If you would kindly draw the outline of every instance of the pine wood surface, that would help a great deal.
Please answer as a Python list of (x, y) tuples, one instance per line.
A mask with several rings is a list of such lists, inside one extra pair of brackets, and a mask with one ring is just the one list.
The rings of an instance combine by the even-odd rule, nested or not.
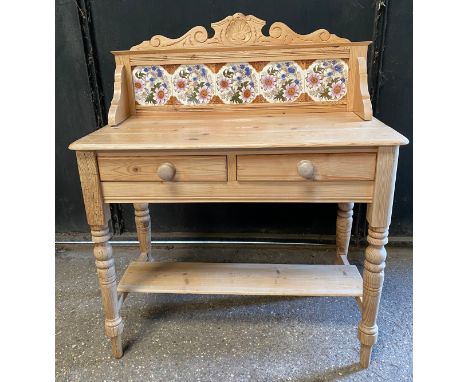
[(394, 191), (395, 186), (398, 160), (399, 150), (399, 146), (393, 147), (379, 147), (375, 186), (378, 191), (375, 193), (373, 203), (367, 208), (367, 220), (372, 223), (374, 227), (388, 227), (390, 224), (392, 211)]
[[(233, 48), (238, 51), (239, 46), (245, 47), (256, 46), (279, 46), (284, 45), (293, 46), (306, 44), (310, 46), (313, 45), (324, 46), (331, 45), (335, 46), (351, 44), (350, 40), (332, 34), (324, 29), (320, 29), (306, 35), (301, 35), (295, 32), (285, 24), (281, 22), (275, 22), (270, 26), (268, 35), (263, 34), (262, 29), (267, 22), (252, 15), (245, 15), (241, 13), (235, 13), (234, 15), (228, 16), (221, 20), (210, 24), (215, 34), (210, 38), (208, 38), (208, 31), (202, 26), (195, 26), (182, 36), (174, 39), (159, 35), (155, 35), (150, 39), (132, 47), (130, 51), (156, 51), (161, 54), (161, 50), (175, 50), (182, 49), (185, 51), (195, 49), (211, 50), (217, 48)], [(362, 42), (361, 44), (368, 44), (368, 42)], [(124, 54), (127, 52), (120, 52)]]
[(361, 343), (360, 356), (360, 365), (365, 368), (369, 366), (373, 347), (378, 337), (377, 317), (384, 279), (385, 262), (387, 254), (385, 246), (388, 242), (388, 231), (391, 218), (399, 148), (400, 147), (380, 147), (378, 153), (375, 186), (375, 191), (372, 202), (368, 206), (366, 218), (369, 224), (367, 240), (368, 244), (365, 253), (363, 280), (362, 318), (358, 326), (358, 337)]
[(204, 114), (198, 113), (172, 113), (162, 114), (157, 118), (132, 117), (123, 122), (117, 130), (106, 126), (72, 143), (69, 149), (76, 150), (185, 150), (253, 149), (339, 147), (392, 146), (408, 144), (408, 139), (375, 118), (370, 121), (364, 121), (352, 112), (320, 113), (262, 114), (239, 113), (235, 114), (213, 113)]
[(312, 265), (266, 264), (218, 263), (194, 263), (184, 262), (160, 263), (156, 262), (150, 263), (132, 262), (125, 272), (118, 286), (118, 292), (167, 293), (224, 294), (300, 296), (362, 296), (362, 279), (356, 266)]
[(323, 203), (346, 202), (357, 202), (368, 203), (372, 201), (374, 185), (372, 181), (316, 182), (266, 182), (205, 182), (201, 183), (195, 182), (101, 182), (105, 203), (127, 203), (131, 202), (160, 203), (180, 203), (185, 202), (189, 203), (226, 202), (319, 202)]
[(347, 258), (351, 233), (353, 217), (353, 211), (354, 203), (338, 203), (337, 217), (336, 224), (336, 255), (335, 264), (343, 264), (343, 257)]
[[(113, 51), (117, 68), (124, 66), (124, 71), (116, 71), (114, 97), (108, 119), (111, 126), (117, 125), (127, 114), (127, 108), (130, 115), (149, 115), (157, 117), (160, 112), (165, 110), (182, 111), (192, 110), (205, 111), (209, 110), (242, 111), (273, 110), (306, 110), (320, 112), (331, 112), (341, 110), (355, 111), (364, 120), (371, 119), (372, 111), (367, 92), (360, 84), (367, 86), (367, 74), (358, 60), (366, 58), (369, 41), (355, 42), (335, 35), (322, 28), (304, 35), (296, 33), (283, 23), (277, 22), (272, 24), (267, 35), (263, 34), (262, 28), (266, 22), (254, 16), (238, 13), (211, 24), (214, 33), (212, 37), (208, 37), (210, 33), (202, 26), (195, 26), (181, 37), (173, 38), (157, 35), (125, 51)], [(278, 104), (262, 104), (226, 105), (214, 103), (206, 106), (166, 105), (157, 107), (135, 105), (134, 93), (125, 89), (132, 89), (131, 71), (135, 66), (197, 64), (217, 65), (225, 63), (246, 62), (252, 63), (291, 60), (297, 61), (334, 58), (347, 60), (349, 68), (348, 95), (338, 102), (298, 102)], [(125, 109), (125, 97), (127, 106)]]
[(349, 46), (338, 46), (328, 47), (304, 45), (293, 48), (287, 46), (271, 48), (265, 47), (246, 48), (241, 50), (235, 49), (236, 50), (217, 49), (203, 50), (197, 49), (187, 54), (187, 50), (175, 50), (168, 52), (161, 53), (128, 51), (126, 52), (112, 52), (119, 57), (128, 57), (131, 66), (149, 65), (194, 64), (198, 63), (203, 64), (208, 64), (229, 62), (231, 63), (240, 62), (299, 60), (326, 59), (331, 57), (345, 59), (349, 58), (352, 50)]
[(130, 109), (128, 101), (128, 89), (126, 67), (121, 64), (117, 64), (115, 69), (114, 86), (114, 93), (112, 101), (110, 107), (108, 115), (108, 121), (110, 126), (116, 125), (122, 122), (129, 117), (130, 113)]
[(376, 155), (364, 153), (334, 154), (323, 154), (309, 154), (255, 155), (237, 155), (237, 177), (238, 181), (245, 181), (252, 180), (263, 181), (267, 180), (278, 181), (310, 181), (299, 174), (297, 166), (300, 161), (308, 161), (313, 168), (313, 174), (311, 178), (314, 181), (362, 180), (374, 180)]
[(106, 225), (101, 225), (91, 226), (92, 239), (94, 243), (94, 251), (96, 269), (101, 290), (101, 295), (105, 318), (105, 333), (111, 340), (113, 357), (120, 358), (123, 354), (122, 342), (121, 337), (124, 325), (120, 313), (119, 303), (117, 291), (117, 279), (115, 269), (115, 265), (113, 257), (112, 248), (109, 242), (110, 238), (109, 228), (106, 221)]
[(356, 77), (356, 83), (353, 84), (355, 91), (354, 100), (359, 100), (359, 102), (356, 101), (355, 112), (360, 117), (365, 120), (372, 120), (372, 106), (368, 89), (367, 66), (367, 61), (365, 57), (357, 57), (357, 64), (355, 70), (357, 72)]
[(149, 211), (149, 207), (147, 203), (134, 203), (135, 224), (139, 243), (140, 252), (139, 261), (153, 261), (151, 243), (151, 219)]
[(169, 156), (165, 157), (157, 156), (144, 156), (98, 157), (100, 175), (102, 181), (159, 181), (163, 180), (158, 176), (158, 169), (165, 163), (171, 163), (175, 167), (176, 171), (173, 181), (208, 181), (227, 181), (226, 160), (225, 156), (201, 156)]
[(103, 205), (103, 197), (99, 174), (98, 164), (96, 158), (96, 154), (93, 152), (77, 152), (76, 154), (78, 167), (87, 220), (88, 224), (92, 226), (104, 225), (108, 223), (110, 216), (110, 211), (109, 206)]
[[(377, 316), (384, 276), (387, 237), (391, 216), (399, 146), (409, 143), (405, 137), (372, 116), (372, 110), (367, 83), (367, 42), (353, 42), (321, 29), (305, 35), (297, 34), (281, 22), (272, 23), (267, 36), (261, 31), (266, 22), (253, 16), (238, 13), (211, 24), (214, 34), (197, 25), (181, 37), (173, 39), (157, 35), (125, 51), (114, 52), (116, 65), (113, 97), (106, 126), (72, 143), (69, 148), (76, 151), (87, 219), (91, 229), (105, 317), (105, 332), (111, 338), (113, 355), (117, 358), (123, 355), (120, 309), (129, 292), (253, 294), (310, 296), (354, 296), (363, 314), (357, 330), (361, 344), (360, 365), (367, 368), (378, 335)], [(148, 206), (150, 202), (158, 203), (191, 202), (338, 202), (336, 251), (335, 266), (313, 265), (178, 263), (153, 263), (151, 251), (151, 222)], [(346, 97), (335, 102), (316, 102), (304, 98), (303, 102), (230, 105), (225, 104), (144, 106), (136, 105), (131, 70), (137, 65), (221, 64), (231, 62), (253, 62), (323, 59), (345, 59), (349, 68)], [(129, 266), (118, 287), (108, 227), (109, 203), (133, 203), (140, 250), (138, 260)], [(354, 202), (367, 203), (368, 234), (363, 276), (347, 260)]]

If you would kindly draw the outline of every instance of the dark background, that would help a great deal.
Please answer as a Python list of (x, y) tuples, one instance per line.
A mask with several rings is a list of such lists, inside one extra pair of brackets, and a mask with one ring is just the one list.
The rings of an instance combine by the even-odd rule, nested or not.
[[(75, 157), (67, 148), (71, 142), (107, 123), (107, 113), (113, 94), (114, 59), (110, 50), (125, 50), (156, 34), (160, 34), (173, 38), (179, 37), (192, 27), (198, 25), (207, 26), (237, 12), (254, 15), (265, 20), (264, 34), (268, 34), (268, 28), (274, 21), (282, 21), (298, 33), (305, 34), (321, 28), (353, 41), (372, 40), (368, 55), (369, 83), (375, 116), (412, 140), (412, 2), (407, 0), (288, 0), (249, 1), (181, 0), (162, 1), (140, 0), (56, 0), (56, 233), (88, 232)], [(152, 205), (152, 224), (159, 237), (173, 237), (176, 232), (192, 238), (215, 237), (284, 237), (300, 239), (334, 234), (336, 205), (270, 203), (266, 204), (180, 204)], [(412, 236), (412, 144), (401, 148), (391, 230), (391, 235)], [(132, 205), (112, 205), (112, 223), (116, 235), (134, 231)], [(365, 205), (356, 205), (353, 235), (356, 243), (365, 236)]]

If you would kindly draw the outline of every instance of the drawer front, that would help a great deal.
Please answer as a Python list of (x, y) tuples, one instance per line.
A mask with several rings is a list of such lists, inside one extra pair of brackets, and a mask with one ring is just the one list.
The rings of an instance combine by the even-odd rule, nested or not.
[(101, 181), (146, 181), (189, 182), (223, 182), (227, 181), (226, 156), (150, 156), (107, 156), (101, 153), (98, 158), (100, 177)]
[(237, 181), (369, 181), (374, 179), (376, 163), (376, 153), (317, 153), (315, 154), (253, 155), (239, 155), (237, 158)]

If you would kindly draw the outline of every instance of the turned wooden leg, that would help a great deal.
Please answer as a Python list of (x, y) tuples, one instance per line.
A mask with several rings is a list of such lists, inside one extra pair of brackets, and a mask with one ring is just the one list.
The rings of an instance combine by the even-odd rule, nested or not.
[(140, 250), (140, 254), (139, 261), (153, 261), (151, 253), (151, 221), (149, 211), (148, 203), (134, 203), (135, 216), (135, 220)]
[(117, 285), (114, 261), (112, 254), (112, 248), (109, 242), (110, 237), (108, 226), (91, 226), (92, 239), (94, 243), (94, 250), (95, 262), (102, 296), (102, 300), (105, 316), (105, 331), (107, 336), (111, 338), (112, 344), (112, 353), (115, 358), (119, 358), (123, 355), (121, 339), (121, 335), (123, 330), (123, 322), (120, 316), (119, 309), (117, 291)]
[(367, 239), (368, 245), (365, 252), (363, 280), (362, 318), (358, 327), (358, 337), (361, 343), (360, 362), (362, 367), (367, 368), (370, 362), (372, 350), (372, 346), (376, 343), (378, 335), (377, 317), (384, 278), (385, 259), (387, 255), (385, 247), (388, 241), (388, 228), (390, 224), (391, 218), (396, 172), (398, 156), (398, 147), (380, 147), (378, 151), (373, 202), (367, 206), (367, 219), (369, 226)]
[(109, 242), (110, 238), (109, 228), (110, 212), (109, 205), (105, 203), (102, 193), (96, 156), (94, 152), (77, 152), (77, 156), (78, 166), (88, 224), (91, 228), (92, 239), (94, 243), (94, 255), (98, 278), (100, 286), (105, 317), (105, 331), (107, 336), (111, 338), (112, 346), (112, 353), (115, 358), (120, 358), (123, 354), (121, 334), (123, 330), (123, 323), (119, 312), (120, 308), (118, 300), (117, 289), (117, 283), (114, 262), (111, 246)]
[(367, 239), (368, 243), (365, 253), (363, 280), (363, 291), (362, 318), (358, 328), (358, 337), (361, 343), (360, 360), (361, 366), (365, 368), (369, 366), (372, 349), (372, 346), (376, 343), (378, 335), (378, 327), (376, 323), (384, 277), (385, 262), (387, 254), (384, 246), (388, 241), (388, 231), (387, 227), (375, 228), (377, 227), (369, 227)]
[(336, 225), (336, 255), (335, 264), (344, 264), (340, 256), (347, 256), (351, 234), (353, 211), (354, 203), (339, 203), (338, 205)]

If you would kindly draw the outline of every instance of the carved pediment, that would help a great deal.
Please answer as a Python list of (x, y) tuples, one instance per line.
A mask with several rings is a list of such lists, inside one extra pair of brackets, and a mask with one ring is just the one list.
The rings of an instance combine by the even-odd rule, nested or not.
[(222, 47), (251, 46), (286, 45), (296, 45), (309, 43), (322, 44), (349, 43), (350, 40), (342, 38), (330, 33), (324, 29), (320, 29), (306, 35), (297, 34), (286, 25), (280, 22), (276, 22), (271, 25), (268, 36), (263, 35), (262, 29), (266, 22), (252, 15), (245, 16), (241, 13), (237, 13), (218, 22), (212, 23), (211, 26), (215, 32), (213, 38), (208, 38), (208, 33), (205, 27), (199, 26), (194, 27), (181, 37), (175, 39), (171, 39), (160, 35), (155, 35), (149, 40), (143, 42), (131, 48), (134, 51), (178, 49), (211, 47), (209, 48)]

